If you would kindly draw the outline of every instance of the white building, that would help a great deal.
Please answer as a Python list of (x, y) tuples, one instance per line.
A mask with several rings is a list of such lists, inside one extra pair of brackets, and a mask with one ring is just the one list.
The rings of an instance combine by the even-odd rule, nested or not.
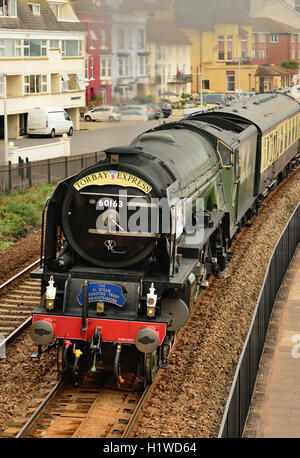
[(185, 34), (179, 30), (175, 29), (171, 23), (151, 19), (147, 21), (147, 47), (150, 57), (150, 74), (151, 78), (150, 82), (152, 95), (162, 98), (167, 98), (171, 99), (176, 96), (180, 96), (184, 93), (191, 93), (191, 83), (192, 79), (191, 72), (191, 43)]
[(146, 18), (141, 16), (113, 14), (112, 37), (112, 49), (113, 55), (112, 62), (113, 94), (122, 98), (132, 98), (138, 95), (145, 95), (148, 89), (149, 77), (149, 53), (146, 49)]
[[(85, 32), (68, 0), (0, 0), (0, 73), (6, 73), (6, 94), (8, 122), (8, 138), (15, 138), (26, 132), (26, 123), (28, 110), (33, 107), (48, 106), (59, 106), (65, 108), (72, 118), (75, 129), (79, 127), (79, 121), (80, 117), (79, 108), (85, 105), (84, 65), (85, 59)], [(4, 100), (0, 97), (0, 135), (3, 139), (4, 113)], [(3, 83), (0, 88), (3, 97)]]

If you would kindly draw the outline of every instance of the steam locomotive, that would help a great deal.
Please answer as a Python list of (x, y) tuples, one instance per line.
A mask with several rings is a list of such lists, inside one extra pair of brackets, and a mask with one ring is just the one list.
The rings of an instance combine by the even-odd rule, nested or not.
[(231, 256), (230, 248), (239, 231), (257, 212), (265, 196), (299, 164), (300, 107), (298, 102), (283, 93), (267, 93), (236, 102), (229, 106), (200, 113), (195, 113), (176, 122), (168, 122), (142, 133), (127, 147), (113, 147), (105, 150), (106, 159), (60, 182), (45, 206), (43, 219), (42, 246), (43, 264), (31, 274), (34, 278), (41, 278), (41, 304), (33, 311), (31, 333), (32, 340), (40, 349), (42, 345), (57, 345), (57, 364), (59, 373), (68, 373), (75, 377), (82, 372), (100, 367), (110, 369), (119, 382), (124, 380), (125, 373), (134, 373), (148, 384), (153, 381), (158, 368), (166, 368), (178, 331), (185, 325), (202, 287), (208, 286), (209, 275), (218, 275), (226, 266)]

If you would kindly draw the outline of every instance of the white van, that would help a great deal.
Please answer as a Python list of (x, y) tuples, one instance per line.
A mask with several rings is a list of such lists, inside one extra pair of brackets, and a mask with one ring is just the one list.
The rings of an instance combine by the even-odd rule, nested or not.
[(29, 136), (34, 135), (40, 135), (49, 136), (53, 139), (57, 135), (67, 133), (70, 137), (73, 133), (73, 123), (69, 115), (63, 108), (59, 107), (41, 107), (32, 109), (28, 111), (27, 126), (27, 133)]

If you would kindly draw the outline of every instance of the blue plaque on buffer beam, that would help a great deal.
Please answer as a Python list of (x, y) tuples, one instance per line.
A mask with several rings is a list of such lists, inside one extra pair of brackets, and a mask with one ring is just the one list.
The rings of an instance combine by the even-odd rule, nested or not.
[[(88, 293), (88, 302), (107, 302), (118, 306), (122, 308), (126, 300), (122, 293), (122, 286), (106, 283), (100, 282), (102, 283), (96, 282), (98, 283), (90, 283)], [(82, 305), (83, 301), (83, 285), (81, 291), (77, 298), (79, 304)]]

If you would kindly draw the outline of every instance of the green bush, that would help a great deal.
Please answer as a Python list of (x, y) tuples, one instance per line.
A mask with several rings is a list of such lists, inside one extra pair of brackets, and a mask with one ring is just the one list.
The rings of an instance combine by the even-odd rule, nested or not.
[(41, 223), (42, 213), (45, 201), (52, 193), (55, 185), (40, 185), (21, 192), (12, 191), (9, 195), (4, 195), (0, 196), (0, 251), (3, 251), (24, 235), (25, 235), (31, 230), (38, 227)]

